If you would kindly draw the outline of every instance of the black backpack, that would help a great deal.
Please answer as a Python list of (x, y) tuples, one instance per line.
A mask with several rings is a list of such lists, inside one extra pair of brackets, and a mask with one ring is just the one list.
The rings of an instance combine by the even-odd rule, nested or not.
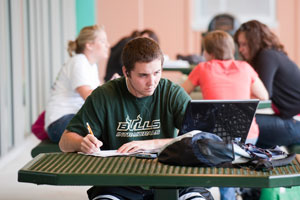
[[(166, 164), (184, 166), (213, 167), (211, 166), (224, 167), (248, 167), (257, 170), (272, 170), (274, 167), (287, 165), (295, 158), (295, 154), (288, 154), (282, 151), (278, 148), (270, 149), (262, 149), (250, 144), (244, 144), (236, 142), (226, 143), (218, 136), (211, 133), (199, 131), (192, 131), (174, 139), (168, 144), (164, 146), (158, 155), (158, 161)], [(248, 155), (247, 157), (244, 156), (243, 162), (236, 162), (235, 158), (242, 156), (235, 148), (239, 147), (244, 153)]]

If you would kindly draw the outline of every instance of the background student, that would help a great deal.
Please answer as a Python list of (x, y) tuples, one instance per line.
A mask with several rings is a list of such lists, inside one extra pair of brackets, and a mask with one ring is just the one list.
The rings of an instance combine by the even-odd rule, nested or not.
[[(268, 100), (268, 93), (260, 79), (259, 79), (257, 74), (249, 64), (243, 61), (234, 60), (235, 47), (233, 39), (227, 32), (221, 31), (214, 31), (207, 33), (203, 40), (204, 54), (206, 61), (198, 64), (189, 75), (187, 80), (181, 85), (189, 95), (197, 86), (200, 86), (204, 99), (245, 99), (256, 98), (262, 100)], [(259, 133), (258, 127), (254, 119), (253, 120), (246, 142), (254, 144), (256, 143)], [(221, 200), (235, 200), (235, 188), (220, 188)]]
[[(223, 31), (214, 31), (208, 33), (204, 38), (204, 54), (206, 61), (198, 64), (189, 75), (187, 80), (181, 85), (189, 95), (197, 86), (200, 86), (204, 99), (245, 99), (256, 98), (262, 100), (268, 100), (268, 94), (262, 82), (259, 78), (257, 74), (249, 64), (243, 61), (234, 60), (234, 54), (235, 48), (233, 39), (229, 34)], [(251, 127), (248, 142), (255, 144), (258, 136), (258, 128), (254, 120)]]
[[(109, 45), (106, 34), (102, 26), (95, 25), (93, 26), (89, 26), (82, 29), (75, 41), (70, 41), (68, 45), (68, 52), (71, 57), (65, 65), (61, 69), (51, 89), (51, 95), (46, 107), (45, 128), (51, 141), (58, 142), (68, 123), (83, 104), (85, 100), (91, 93), (94, 89), (100, 85), (97, 62), (101, 59), (107, 58), (108, 56)], [(74, 51), (76, 55), (72, 55)]]
[[(63, 152), (72, 152), (81, 151), (87, 153), (98, 151), (100, 147), (105, 150), (117, 149), (118, 152), (133, 152), (142, 149), (146, 150), (159, 148), (166, 144), (178, 135), (176, 128), (180, 128), (186, 108), (190, 98), (183, 89), (179, 86), (166, 79), (161, 79), (161, 75), (163, 62), (163, 54), (159, 46), (154, 40), (144, 37), (140, 37), (132, 40), (125, 45), (122, 55), (122, 60), (124, 65), (122, 69), (124, 77), (110, 81), (95, 90), (88, 98), (83, 106), (70, 122), (62, 136), (59, 145)], [(89, 199), (153, 199), (153, 192), (139, 187), (93, 187), (88, 191)], [(210, 193), (203, 188), (194, 187), (181, 189), (179, 193), (181, 199), (194, 199), (199, 198), (205, 195), (205, 199), (212, 199)], [(93, 130), (94, 136), (88, 133), (85, 124), (87, 121)]]
[(251, 64), (256, 71), (266, 87), (269, 93), (275, 115), (257, 115), (256, 119), (260, 129), (260, 133), (257, 146), (265, 148), (269, 148), (276, 145), (289, 145), (297, 143), (300, 143), (300, 122), (292, 118), (300, 112), (300, 69), (287, 55), (277, 36), (265, 25), (256, 20), (252, 20), (241, 25), (235, 35), (235, 40), (238, 44), (240, 53), (244, 60)]
[(146, 30), (140, 31), (136, 30), (132, 32), (130, 36), (125, 37), (121, 39), (111, 48), (109, 57), (106, 68), (106, 74), (104, 78), (105, 82), (109, 81), (112, 77), (114, 77), (123, 76), (122, 67), (123, 65), (121, 56), (122, 52), (123, 49), (127, 42), (137, 37), (147, 37), (151, 38), (157, 42), (158, 44), (159, 42), (159, 41), (158, 37), (155, 32), (149, 29), (144, 29)]

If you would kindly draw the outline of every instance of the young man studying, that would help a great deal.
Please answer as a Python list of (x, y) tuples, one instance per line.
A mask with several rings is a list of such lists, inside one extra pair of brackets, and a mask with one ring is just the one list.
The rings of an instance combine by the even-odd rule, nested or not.
[[(154, 40), (147, 38), (137, 38), (128, 42), (124, 49), (122, 55), (124, 77), (110, 81), (95, 90), (88, 98), (83, 106), (70, 122), (62, 136), (59, 145), (63, 152), (73, 152), (80, 151), (86, 153), (92, 153), (100, 150), (98, 149), (109, 150), (117, 149), (118, 152), (132, 152), (142, 149), (147, 150), (161, 147), (177, 136), (176, 128), (180, 128), (186, 108), (190, 99), (187, 93), (179, 86), (165, 79), (161, 79), (161, 74), (163, 62), (163, 54), (159, 46)], [(89, 198), (94, 200), (107, 199), (118, 199), (122, 200), (129, 199), (153, 199), (153, 194), (151, 190), (146, 190), (140, 187), (98, 187), (94, 186), (88, 192)], [(180, 199), (212, 199), (210, 193), (202, 188), (194, 187), (192, 188), (182, 188), (179, 192)], [(88, 122), (95, 135), (89, 134), (86, 128), (86, 122)]]

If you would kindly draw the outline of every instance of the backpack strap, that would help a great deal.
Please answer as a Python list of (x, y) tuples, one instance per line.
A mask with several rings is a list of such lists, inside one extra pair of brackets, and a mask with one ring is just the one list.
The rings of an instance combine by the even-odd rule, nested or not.
[(275, 167), (282, 166), (290, 164), (294, 159), (295, 159), (296, 155), (295, 153), (291, 153), (293, 154), (289, 154), (286, 158), (276, 160), (272, 160), (271, 162), (274, 168)]

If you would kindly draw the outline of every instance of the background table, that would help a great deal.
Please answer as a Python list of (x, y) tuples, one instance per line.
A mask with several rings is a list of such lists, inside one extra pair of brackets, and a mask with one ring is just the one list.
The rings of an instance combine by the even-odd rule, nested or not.
[(193, 167), (185, 167), (166, 165), (161, 163), (156, 159), (140, 159), (133, 157), (113, 157), (105, 158), (86, 156), (74, 153), (49, 153), (45, 154), (40, 154), (18, 171), (18, 181), (38, 184), (61, 185), (82, 185), (115, 186), (148, 186), (155, 189), (155, 199), (177, 199), (178, 195), (178, 187), (200, 186), (207, 187), (259, 187), (263, 188), (274, 187), (287, 187), (300, 185), (300, 157), (296, 157), (292, 164), (282, 167), (277, 167), (268, 172), (258, 171), (240, 168)]
[(192, 66), (188, 68), (181, 68), (177, 67), (171, 68), (172, 67), (164, 68), (163, 67), (163, 71), (179, 71), (183, 73), (184, 74), (189, 75), (192, 70), (194, 67), (195, 66)]

